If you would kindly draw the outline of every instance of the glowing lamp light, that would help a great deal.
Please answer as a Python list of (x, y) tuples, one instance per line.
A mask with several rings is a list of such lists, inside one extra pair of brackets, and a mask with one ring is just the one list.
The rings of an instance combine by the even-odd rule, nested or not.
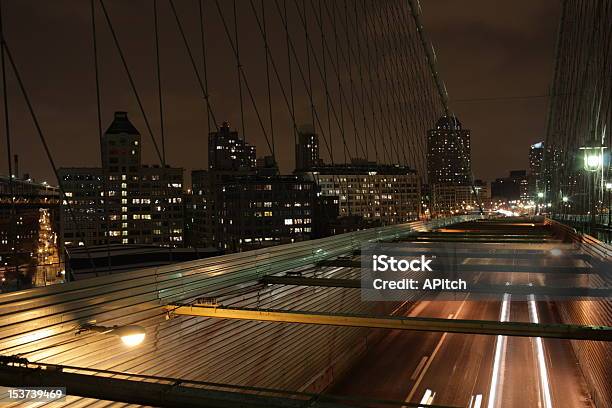
[(127, 346), (132, 347), (136, 346), (140, 344), (144, 341), (146, 334), (144, 328), (140, 326), (124, 326), (113, 330), (111, 333), (112, 334), (119, 336), (123, 343)]
[(596, 142), (590, 145), (579, 148), (584, 151), (584, 168), (586, 171), (593, 172), (598, 171), (601, 167), (603, 163), (603, 150), (607, 147), (599, 145)]
[(550, 250), (550, 254), (555, 257), (558, 257), (562, 255), (562, 250), (558, 248), (553, 248)]
[(99, 326), (92, 324), (88, 324), (81, 326), (77, 331), (77, 335), (86, 332), (92, 332), (111, 335), (119, 337), (124, 344), (129, 347), (133, 347), (142, 343), (146, 336), (145, 329), (141, 326), (133, 325), (108, 327), (104, 326)]
[(612, 182), (608, 182), (605, 184), (605, 188), (608, 190), (612, 190)]
[(544, 193), (542, 192), (538, 192), (537, 194), (538, 198), (542, 198), (544, 197)]
[(562, 200), (565, 204), (566, 203), (570, 200), (569, 199), (567, 196), (563, 196), (565, 197), (562, 197)]

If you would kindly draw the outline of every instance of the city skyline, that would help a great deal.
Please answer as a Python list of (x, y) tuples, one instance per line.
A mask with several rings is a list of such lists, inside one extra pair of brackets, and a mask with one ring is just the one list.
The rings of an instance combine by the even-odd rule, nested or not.
[[(27, 37), (12, 22), (31, 14), (33, 2), (4, 2), (4, 14), (15, 17), (5, 23), (6, 38), (14, 48), (15, 57), (39, 111), (40, 121), (48, 136), (50, 145), (60, 166), (81, 166), (99, 163), (99, 152), (96, 148), (95, 94), (91, 51), (85, 51), (90, 45), (88, 36), (74, 36), (76, 32), (88, 33), (90, 22), (87, 7), (75, 7), (70, 0), (64, 0), (54, 6), (35, 9), (49, 16)], [(477, 62), (485, 60), (487, 53), (496, 51), (480, 43), (471, 51), (468, 43), (460, 43), (471, 56), (468, 64), (455, 64), (458, 51), (449, 46), (455, 37), (453, 30), (469, 30), (454, 23), (441, 27), (440, 7), (452, 7), (455, 12), (461, 12), (455, 6), (427, 4), (423, 9), (423, 18), (426, 22), (439, 59), (440, 69), (447, 82), (452, 109), (473, 132), (473, 164), (475, 178), (492, 180), (505, 174), (508, 169), (528, 168), (522, 143), (509, 143), (504, 155), (493, 161), (486, 157), (486, 150), (493, 140), (523, 140), (526, 145), (542, 139), (544, 130), (541, 110), (534, 111), (530, 131), (501, 129), (495, 137), (491, 120), (515, 123), (511, 116), (505, 118), (487, 113), (510, 102), (460, 102), (464, 98), (517, 96), (504, 83), (503, 76), (499, 78), (499, 90), (492, 96), (490, 84), (471, 83), (473, 70), (490, 66)], [(164, 46), (162, 54), (162, 75), (165, 88), (165, 120), (167, 143), (167, 159), (170, 164), (192, 170), (207, 167), (207, 161), (199, 152), (205, 151), (207, 130), (205, 104), (193, 89), (196, 85), (167, 5), (160, 7), (160, 40)], [(106, 122), (117, 109), (129, 111), (138, 129), (146, 129), (130, 91), (98, 9), (98, 20), (102, 89), (102, 121)], [(153, 42), (143, 31), (130, 28), (110, 1), (108, 9), (116, 24), (131, 67), (142, 78), (136, 82), (160, 144), (156, 109), (155, 74), (150, 65), (153, 61)], [(222, 38), (208, 49), (209, 56), (218, 56), (219, 64), (208, 64), (210, 82), (229, 85), (211, 90), (212, 102), (218, 112), (218, 125), (225, 120), (243, 136), (236, 92), (234, 70), (226, 39)], [(39, 180), (53, 180), (52, 174), (23, 105), (16, 102), (11, 114), (14, 138), (13, 149), (22, 159), (22, 167)], [(286, 173), (294, 169), (292, 126), (285, 113), (280, 90), (272, 86), (279, 167)], [(547, 25), (528, 26), (533, 37), (529, 44), (534, 50), (527, 55), (537, 55), (538, 77), (529, 76), (529, 82), (541, 90), (547, 87), (552, 69), (546, 66), (552, 59), (552, 50), (546, 55), (555, 30)], [(482, 25), (478, 15), (472, 17), (475, 32), (482, 30), (507, 42), (515, 40), (506, 20), (486, 19)], [(247, 141), (260, 147), (263, 156), (267, 147), (251, 108), (244, 111), (247, 122)], [(127, 6), (126, 17), (140, 21), (147, 27), (151, 24), (151, 11), (144, 1)], [(308, 99), (296, 80), (296, 113), (298, 124), (309, 124)], [(525, 24), (531, 24), (535, 17), (552, 10), (541, 5), (522, 4), (519, 10), (529, 16)], [(198, 38), (197, 24), (186, 17), (190, 9), (179, 5), (178, 10), (188, 36)], [(246, 69), (254, 69), (254, 63), (261, 54), (245, 46)], [(151, 140), (144, 140), (144, 160), (154, 164), (156, 157)], [(48, 60), (44, 85), (38, 83), (36, 72), (42, 59)], [(213, 6), (209, 4), (211, 31), (222, 30)], [(10, 73), (8, 78), (11, 101), (21, 99)], [(335, 162), (342, 162), (342, 146), (336, 131), (333, 149), (338, 152)], [(67, 98), (57, 90), (67, 87), (69, 82), (80, 84)], [(272, 46), (279, 48), (284, 36), (272, 34)], [(244, 30), (255, 30), (253, 21), (243, 17)], [(495, 59), (511, 58), (515, 49), (504, 49), (503, 54)], [(329, 153), (321, 142), (321, 156), (329, 161)], [(72, 60), (75, 66), (67, 71), (63, 60)], [(250, 77), (266, 77), (259, 67)], [(70, 117), (70, 128), (60, 126), (66, 116)], [(479, 7), (485, 18), (491, 7)], [(516, 84), (516, 72), (506, 77)], [(78, 156), (63, 149), (78, 149)], [(143, 43), (143, 51), (130, 52)], [(258, 94), (265, 95), (265, 89), (253, 90)], [(278, 29), (277, 24), (270, 24), (270, 30)], [(520, 115), (511, 109), (507, 115)], [(194, 149), (183, 149), (189, 143)], [(371, 145), (367, 151), (374, 156)], [(422, 124), (428, 129), (433, 123)], [(270, 7), (270, 17), (276, 11)], [(527, 103), (539, 103), (537, 98)], [(191, 44), (195, 53), (198, 45)], [(2, 168), (5, 174), (6, 165), (3, 161)], [(320, 98), (317, 105), (324, 107)], [(64, 21), (70, 15), (70, 24)], [(509, 73), (505, 67), (500, 73)], [(71, 46), (60, 47), (62, 42)], [(461, 66), (469, 67), (468, 73)]]

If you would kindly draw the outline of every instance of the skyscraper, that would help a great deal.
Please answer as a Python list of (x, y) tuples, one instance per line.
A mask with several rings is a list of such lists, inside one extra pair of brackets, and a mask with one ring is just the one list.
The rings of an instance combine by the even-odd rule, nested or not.
[(428, 130), (427, 149), (427, 157), (428, 179), (430, 185), (442, 184), (459, 185), (471, 185), (471, 161), (470, 130), (461, 128), (463, 127), (456, 117), (451, 117), (443, 116), (437, 122), (435, 128)]
[(238, 132), (231, 130), (227, 122), (223, 122), (222, 126), (215, 132), (210, 132), (208, 140), (208, 151), (209, 169), (216, 171), (234, 171), (244, 169), (253, 169), (256, 165), (256, 150), (255, 146), (251, 146), (238, 136)]
[[(59, 173), (65, 193), (62, 199), (61, 223), (62, 239), (66, 246), (97, 245), (109, 243), (128, 244), (146, 244), (179, 246), (183, 245), (183, 212), (182, 203), (183, 169), (177, 168), (141, 165), (141, 137), (138, 131), (129, 120), (126, 112), (116, 112), (113, 121), (103, 136), (101, 141), (102, 161), (102, 168), (60, 168)], [(76, 225), (69, 213), (69, 206), (76, 219)]]
[(319, 138), (311, 125), (303, 125), (299, 130), (298, 135), (298, 139), (295, 151), (296, 159), (295, 157), (296, 169), (298, 171), (304, 171), (320, 164), (319, 149)]
[(529, 153), (530, 172), (528, 177), (529, 179), (529, 196), (533, 198), (537, 197), (537, 192), (543, 190), (542, 182), (541, 180), (543, 173), (543, 168), (542, 166), (544, 154), (544, 142), (539, 142), (531, 145)]
[(544, 153), (544, 142), (539, 142), (531, 145), (529, 154), (530, 170), (530, 174), (538, 179), (540, 177), (542, 169), (542, 164)]

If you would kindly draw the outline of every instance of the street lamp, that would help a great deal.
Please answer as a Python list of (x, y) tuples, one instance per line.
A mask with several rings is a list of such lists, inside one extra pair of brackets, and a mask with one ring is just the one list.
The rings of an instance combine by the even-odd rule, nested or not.
[[(579, 149), (584, 152), (584, 169), (588, 172), (593, 173), (592, 178), (592, 195), (595, 195), (596, 189), (596, 178), (594, 173), (600, 170), (603, 164), (603, 152), (606, 147), (596, 138), (595, 138)], [(590, 207), (591, 215), (591, 224), (595, 224), (595, 216), (596, 210), (595, 197), (590, 197), (591, 203)]]
[(146, 335), (145, 330), (142, 326), (133, 325), (121, 326), (114, 326), (110, 327), (104, 326), (99, 326), (92, 324), (84, 324), (77, 331), (77, 335), (86, 332), (92, 332), (111, 335), (119, 337), (125, 345), (131, 347), (136, 346), (142, 343)]
[(600, 169), (603, 163), (603, 150), (607, 147), (602, 145), (596, 140), (580, 148), (580, 150), (583, 150), (584, 156), (584, 169), (590, 172), (594, 172)]
[(608, 196), (608, 227), (609, 229), (612, 225), (612, 216), (611, 211), (612, 207), (611, 204), (612, 186), (612, 182), (606, 182), (605, 186)]
[(538, 192), (537, 195), (538, 201), (537, 199), (536, 208), (536, 215), (540, 215), (541, 209), (541, 202), (545, 195), (544, 196), (544, 192)]

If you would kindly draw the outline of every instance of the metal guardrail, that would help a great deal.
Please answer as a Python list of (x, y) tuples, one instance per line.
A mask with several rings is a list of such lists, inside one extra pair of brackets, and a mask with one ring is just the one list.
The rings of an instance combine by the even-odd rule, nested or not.
[(560, 235), (566, 240), (576, 244), (579, 249), (593, 257), (603, 261), (609, 261), (612, 257), (612, 245), (607, 244), (589, 235), (580, 232), (574, 228), (563, 223), (549, 218), (544, 219), (545, 225), (551, 226), (556, 233)]
[[(612, 344), (592, 341), (570, 341), (587, 384), (594, 405), (600, 407), (612, 407), (612, 366), (610, 362)], [(558, 302), (557, 307), (564, 322), (584, 324), (612, 325), (612, 299), (608, 298), (591, 301)], [(545, 223), (566, 240), (571, 242), (584, 252), (599, 261), (609, 263), (612, 257), (612, 246), (608, 245), (561, 222), (546, 218)]]
[[(167, 319), (160, 306), (178, 302), (190, 302), (222, 290), (242, 290), (252, 288), (250, 296), (236, 295), (233, 300), (247, 307), (260, 305), (258, 281), (263, 276), (315, 264), (319, 261), (350, 253), (366, 242), (397, 239), (412, 233), (479, 218), (475, 216), (461, 216), (371, 229), (315, 240), (158, 267), (138, 270), (0, 295), (0, 355), (21, 355), (35, 362), (107, 369), (133, 373), (193, 378), (240, 384), (253, 384), (255, 380), (264, 387), (296, 389), (325, 368), (329, 361), (338, 358), (337, 351), (352, 348), (365, 329), (346, 328), (339, 333), (330, 328), (290, 327), (279, 328), (273, 324), (257, 325), (246, 322), (221, 322), (208, 319)], [(283, 307), (291, 302), (294, 306), (360, 313), (372, 312), (371, 306), (359, 301), (359, 294), (352, 295), (340, 289), (331, 294), (285, 288), (280, 290), (261, 289), (263, 307)], [(74, 335), (77, 327), (93, 321), (99, 325), (121, 325), (138, 324), (145, 328), (147, 335), (144, 343), (133, 349), (127, 349), (114, 339), (101, 335)], [(320, 351), (332, 343), (335, 350)]]

